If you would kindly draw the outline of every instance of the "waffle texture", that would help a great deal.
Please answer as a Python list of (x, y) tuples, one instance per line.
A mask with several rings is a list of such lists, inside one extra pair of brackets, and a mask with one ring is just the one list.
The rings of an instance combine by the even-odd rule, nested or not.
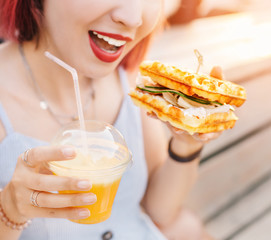
[(158, 118), (163, 121), (168, 122), (173, 126), (177, 128), (182, 129), (192, 134), (196, 132), (199, 133), (204, 133), (224, 131), (225, 130), (234, 127), (237, 118), (233, 111), (223, 112), (211, 114), (204, 117), (199, 117), (195, 115), (185, 114), (184, 110), (178, 107), (176, 107), (170, 104), (164, 99), (161, 97), (146, 93), (141, 92), (137, 90), (132, 90), (129, 94), (134, 104), (148, 111), (156, 114)]
[(241, 86), (228, 81), (222, 80), (215, 78), (208, 76), (210, 75), (192, 73), (182, 70), (174, 66), (170, 66), (157, 61), (145, 61), (141, 63), (140, 68), (141, 75), (151, 77), (152, 80), (157, 83), (168, 88), (180, 91), (190, 96), (196, 96), (201, 97), (207, 99), (211, 101), (216, 101), (223, 104), (227, 104), (234, 105), (238, 107), (244, 103), (246, 99), (246, 93), (245, 89)]

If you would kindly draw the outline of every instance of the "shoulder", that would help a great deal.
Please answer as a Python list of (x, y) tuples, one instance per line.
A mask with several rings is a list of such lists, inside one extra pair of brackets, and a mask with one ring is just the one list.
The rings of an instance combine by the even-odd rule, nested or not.
[[(18, 85), (14, 83), (15, 79), (17, 79), (18, 73), (18, 68), (17, 68), (19, 60), (18, 57), (18, 51), (17, 44), (13, 43), (4, 43), (0, 44), (0, 104), (2, 104), (6, 103), (5, 105), (11, 104), (12, 100), (12, 96), (14, 96), (18, 93), (18, 89), (19, 88), (13, 87)], [(6, 134), (3, 124), (0, 118), (0, 142), (5, 138)]]
[(0, 83), (2, 86), (4, 82), (6, 86), (7, 85), (8, 85), (10, 81), (7, 81), (17, 74), (18, 70), (18, 65), (20, 64), (20, 60), (18, 52), (18, 46), (16, 43), (9, 42), (0, 44)]
[[(1, 142), (4, 138), (5, 138), (6, 134), (4, 126), (1, 120), (1, 116), (0, 119), (0, 144)], [(3, 99), (4, 101), (5, 96), (5, 92), (0, 79), (0, 109), (1, 107)], [(1, 111), (1, 108), (0, 110)], [(1, 115), (1, 112), (0, 113)]]
[(4, 127), (1, 121), (0, 122), (0, 144), (1, 142), (4, 138), (5, 138), (6, 134)]
[(13, 52), (14, 54), (17, 50), (17, 46), (19, 46), (15, 43), (11, 42), (4, 42), (6, 43), (1, 43), (0, 46), (0, 61), (1, 65), (4, 64), (13, 59)]

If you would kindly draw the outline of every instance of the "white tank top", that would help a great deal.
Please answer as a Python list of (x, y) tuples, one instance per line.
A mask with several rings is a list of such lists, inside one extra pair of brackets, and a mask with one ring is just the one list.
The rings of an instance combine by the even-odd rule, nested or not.
[[(164, 240), (166, 239), (156, 227), (147, 215), (143, 213), (140, 207), (140, 202), (146, 190), (148, 174), (144, 153), (144, 148), (141, 121), (139, 108), (135, 107), (128, 95), (129, 87), (125, 71), (119, 67), (119, 74), (123, 90), (125, 94), (119, 114), (114, 125), (123, 135), (133, 156), (134, 164), (123, 176), (113, 205), (112, 214), (110, 218), (104, 222), (92, 225), (86, 225), (74, 223), (64, 219), (56, 219), (42, 218), (34, 219), (31, 225), (23, 231), (20, 240), (101, 240), (106, 232), (110, 231), (113, 236), (111, 239), (118, 240)], [(0, 103), (0, 119), (6, 131), (6, 136), (0, 144), (0, 188), (3, 188), (11, 180), (17, 161), (17, 157), (27, 149), (42, 145), (48, 145), (48, 143), (22, 134), (13, 130), (11, 123)]]

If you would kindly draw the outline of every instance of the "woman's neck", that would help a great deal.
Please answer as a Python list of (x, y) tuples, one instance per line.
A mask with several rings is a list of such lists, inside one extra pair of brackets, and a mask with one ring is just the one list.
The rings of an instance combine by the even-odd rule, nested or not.
[[(49, 111), (40, 108), (40, 100), (37, 93), (29, 72), (23, 63), (22, 57), (19, 53), (18, 45), (10, 42), (3, 45), (1, 51), (1, 74), (3, 80), (0, 83), (5, 94), (1, 94), (1, 101), (9, 107), (11, 114), (9, 114), (15, 129), (27, 135), (49, 140), (60, 126), (51, 115), (50, 117)], [(70, 116), (78, 114), (74, 94), (73, 82), (70, 74), (45, 57), (44, 54), (45, 49), (35, 48), (35, 44), (31, 45), (30, 42), (22, 44), (25, 55), (27, 61), (35, 79), (40, 88), (42, 93), (50, 105), (56, 115)], [(123, 97), (123, 91), (119, 78), (118, 71), (114, 71), (102, 78), (93, 79), (85, 78), (79, 75), (80, 86), (82, 101), (86, 119), (93, 119), (93, 113), (95, 113), (95, 119), (111, 123), (112, 124), (117, 117)], [(92, 81), (95, 92), (95, 101), (90, 101), (90, 84)], [(26, 129), (25, 122), (17, 121), (17, 119), (28, 119), (29, 125)], [(61, 123), (64, 124), (72, 120), (60, 118)], [(43, 131), (42, 125), (49, 126)]]
[[(51, 95), (51, 97), (57, 97), (62, 98), (62, 94), (66, 94), (67, 91), (71, 91), (73, 88), (73, 82), (71, 74), (66, 70), (55, 63), (44, 55), (46, 49), (41, 45), (37, 48), (34, 42), (27, 42), (23, 44), (23, 50), (26, 60), (34, 79), (31, 79), (36, 83), (37, 83), (40, 88), (45, 95)], [(81, 87), (88, 84), (89, 80), (84, 78), (81, 75), (79, 79)]]
[[(29, 80), (30, 80), (29, 84), (37, 91), (37, 85), (40, 90), (37, 94), (42, 94), (46, 99), (51, 106), (57, 111), (70, 112), (75, 109), (76, 104), (74, 90), (74, 83), (71, 74), (66, 70), (48, 58), (44, 55), (46, 48), (41, 45), (37, 48), (35, 42), (27, 42), (22, 45), (26, 61), (29, 66), (31, 72)], [(98, 90), (99, 86), (103, 86), (105, 81), (110, 85), (114, 83), (113, 79), (116, 79), (116, 75), (113, 71), (113, 73), (103, 78), (99, 79), (91, 79), (83, 76), (82, 74), (78, 73), (82, 104), (88, 101), (89, 96), (92, 91), (93, 93), (93, 88)], [(108, 77), (112, 81), (107, 81)]]

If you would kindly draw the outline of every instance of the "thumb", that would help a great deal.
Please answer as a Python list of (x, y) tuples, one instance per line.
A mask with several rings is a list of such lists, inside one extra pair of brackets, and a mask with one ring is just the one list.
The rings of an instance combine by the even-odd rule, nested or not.
[(219, 66), (214, 66), (211, 71), (210, 73), (210, 77), (211, 76), (215, 78), (223, 80), (221, 79), (223, 79), (222, 68)]

